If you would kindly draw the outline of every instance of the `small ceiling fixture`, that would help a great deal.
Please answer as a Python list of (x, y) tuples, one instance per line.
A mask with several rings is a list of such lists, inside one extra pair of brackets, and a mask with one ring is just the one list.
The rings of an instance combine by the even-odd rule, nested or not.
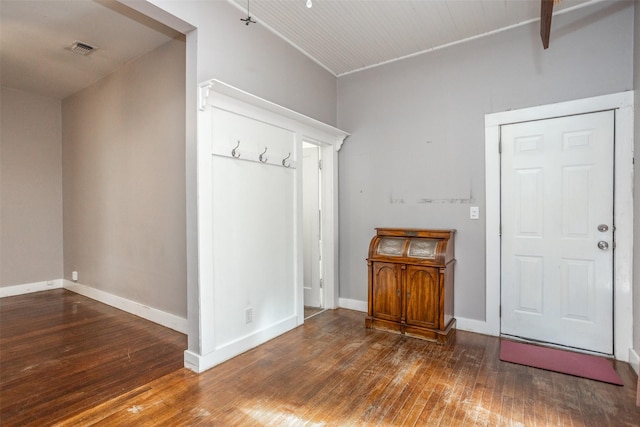
[(97, 47), (88, 44), (80, 41), (75, 40), (72, 45), (68, 48), (70, 51), (83, 56), (86, 56), (97, 50)]
[(257, 22), (251, 18), (253, 17), (250, 16), (250, 0), (247, 0), (247, 18), (241, 19), (243, 18), (239, 19), (244, 22), (245, 22), (246, 27), (250, 25), (248, 24), (255, 23)]
[(306, 6), (307, 8), (311, 8), (312, 6), (312, 0), (307, 0), (306, 2)]

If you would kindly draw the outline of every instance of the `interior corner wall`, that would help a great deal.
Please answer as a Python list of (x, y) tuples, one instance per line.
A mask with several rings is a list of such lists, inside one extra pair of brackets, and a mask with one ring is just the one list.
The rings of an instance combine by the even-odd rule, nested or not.
[(258, 23), (248, 26), (241, 22), (240, 18), (246, 17), (246, 12), (234, 6), (229, 1), (216, 1), (182, 2), (171, 0), (148, 0), (152, 4), (185, 21), (197, 28), (197, 82), (201, 83), (212, 79), (216, 79), (246, 92), (328, 124), (335, 126), (337, 119), (336, 107), (337, 103), (336, 77), (267, 29), (262, 25), (258, 16)]
[(62, 101), (64, 245), (64, 278), (70, 280), (74, 270), (79, 273), (79, 283), (183, 318), (187, 317), (185, 186), (185, 42), (174, 39), (148, 54), (124, 66), (91, 86)]
[(61, 279), (63, 262), (62, 243), (62, 177), (61, 130), (61, 104), (59, 100), (48, 98), (3, 86), (0, 90), (0, 194), (0, 287), (30, 284)]
[[(634, 178), (634, 261), (633, 288), (633, 317), (634, 321), (633, 342), (633, 346), (637, 354), (640, 354), (640, 170), (636, 167)], [(635, 91), (634, 98), (634, 109), (635, 113), (634, 126), (634, 149), (635, 153), (640, 153), (640, 0), (635, 0), (634, 18), (635, 20), (633, 42), (634, 40), (634, 49), (633, 56), (634, 60), (633, 71), (634, 79), (633, 86)]]
[[(484, 152), (485, 114), (625, 91), (633, 88), (633, 1), (599, 2), (566, 14), (554, 16), (549, 49), (543, 50), (539, 34), (539, 23), (533, 23), (379, 67), (338, 78), (338, 126), (353, 133), (340, 152), (340, 298), (367, 301), (367, 249), (376, 227), (452, 228), (456, 230), (455, 317), (484, 321), (486, 301), (485, 266), (485, 213)], [(480, 206), (480, 220), (470, 220), (469, 206)]]

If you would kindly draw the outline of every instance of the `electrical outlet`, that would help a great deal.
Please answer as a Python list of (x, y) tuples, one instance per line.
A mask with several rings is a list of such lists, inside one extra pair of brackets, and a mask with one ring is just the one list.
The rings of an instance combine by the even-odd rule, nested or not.
[(475, 220), (479, 219), (479, 207), (475, 206), (471, 206), (473, 207), (470, 207), (470, 214), (469, 218), (473, 220)]
[(245, 309), (245, 323), (247, 324), (252, 323), (252, 317), (253, 317), (252, 313), (252, 309), (253, 308), (249, 307)]
[(78, 273), (77, 271), (73, 271), (72, 274), (72, 280), (74, 281), (78, 281)]

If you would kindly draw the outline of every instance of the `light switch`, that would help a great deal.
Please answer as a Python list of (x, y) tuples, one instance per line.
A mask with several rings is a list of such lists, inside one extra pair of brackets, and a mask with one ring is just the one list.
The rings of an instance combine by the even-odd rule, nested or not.
[(469, 215), (470, 219), (474, 220), (478, 220), (479, 218), (479, 207), (475, 206), (471, 206), (470, 209), (470, 213)]

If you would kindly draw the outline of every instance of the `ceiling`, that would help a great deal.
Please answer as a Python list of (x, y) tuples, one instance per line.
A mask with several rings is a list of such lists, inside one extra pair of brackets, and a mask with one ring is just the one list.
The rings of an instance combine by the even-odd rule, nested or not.
[[(125, 64), (151, 51), (174, 38), (181, 35), (112, 0), (91, 1), (87, 0), (0, 0), (0, 47), (1, 85), (58, 99), (62, 99), (90, 85)], [(74, 41), (80, 41), (98, 48), (87, 56), (82, 56), (68, 50)]]
[[(311, 8), (305, 7), (306, 0), (250, 0), (250, 10), (252, 18), (272, 31), (290, 43), (333, 74), (339, 76), (437, 48), (538, 19), (540, 14), (540, 0), (314, 0)], [(62, 99), (95, 82), (126, 63), (151, 51), (180, 34), (113, 0), (0, 0), (0, 45), (1, 85)], [(69, 46), (77, 40), (99, 48), (86, 57), (69, 51)], [(563, 0), (553, 8), (557, 12), (564, 11), (600, 0)], [(239, 19), (247, 15), (247, 0), (227, 0), (237, 7)]]
[[(312, 0), (312, 8), (305, 7), (306, 0), (249, 0), (251, 16), (260, 24), (267, 26), (335, 75), (342, 75), (472, 38), (516, 25), (539, 20), (541, 7), (541, 0)], [(592, 0), (562, 0), (554, 6), (554, 13), (596, 2)], [(247, 0), (229, 0), (236, 4), (246, 14)]]

